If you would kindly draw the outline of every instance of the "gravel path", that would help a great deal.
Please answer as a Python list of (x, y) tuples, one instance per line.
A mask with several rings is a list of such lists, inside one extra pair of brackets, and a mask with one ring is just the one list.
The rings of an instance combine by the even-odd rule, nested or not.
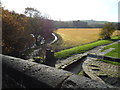
[(116, 48), (110, 48), (108, 49), (103, 52), (101, 52), (102, 55), (106, 55), (105, 54), (110, 52), (111, 51), (115, 49)]

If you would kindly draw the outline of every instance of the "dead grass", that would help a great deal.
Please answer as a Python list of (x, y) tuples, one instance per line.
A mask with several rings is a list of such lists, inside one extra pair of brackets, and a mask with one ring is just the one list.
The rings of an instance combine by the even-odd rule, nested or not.
[[(78, 29), (74, 28), (68, 28), (64, 29), (62, 28), (60, 29), (59, 29), (55, 32), (60, 35), (61, 35), (61, 36), (63, 40), (63, 42), (61, 46), (64, 47), (70, 47), (83, 44), (98, 40), (100, 38), (99, 35), (101, 28), (82, 28)], [(120, 30), (118, 34), (118, 31), (116, 31), (113, 36), (116, 35), (118, 35), (119, 34), (120, 36)]]

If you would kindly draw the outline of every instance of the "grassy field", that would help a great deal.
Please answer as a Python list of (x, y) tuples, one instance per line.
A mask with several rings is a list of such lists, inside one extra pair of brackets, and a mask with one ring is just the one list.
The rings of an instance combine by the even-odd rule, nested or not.
[(101, 51), (104, 51), (110, 48), (115, 48), (115, 49), (104, 55), (106, 56), (110, 56), (120, 58), (120, 42), (106, 47)]
[[(61, 28), (63, 29), (59, 29), (55, 32), (58, 34), (62, 37), (63, 41), (61, 47), (71, 47), (84, 44), (94, 41), (98, 40), (100, 38), (99, 35), (101, 28), (78, 28), (80, 29), (72, 28), (67, 28), (65, 29)], [(113, 35), (114, 36), (118, 34), (120, 35), (120, 32), (119, 34), (117, 30)]]

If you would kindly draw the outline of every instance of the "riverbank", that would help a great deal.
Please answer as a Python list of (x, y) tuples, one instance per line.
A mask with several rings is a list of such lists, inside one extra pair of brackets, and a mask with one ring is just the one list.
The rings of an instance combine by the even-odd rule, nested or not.
[[(39, 42), (40, 44), (39, 46), (36, 46), (36, 44), (33, 45), (32, 47), (28, 48), (24, 52), (21, 53), (21, 56), (23, 59), (33, 59), (34, 57), (40, 56), (40, 52), (43, 52), (43, 49), (44, 49), (44, 53), (47, 48), (49, 48), (49, 45), (51, 45), (52, 43), (55, 43), (58, 40), (57, 36), (54, 33), (51, 34), (52, 37), (47, 39), (47, 40), (41, 40), (41, 42)], [(41, 43), (42, 42), (42, 43)]]

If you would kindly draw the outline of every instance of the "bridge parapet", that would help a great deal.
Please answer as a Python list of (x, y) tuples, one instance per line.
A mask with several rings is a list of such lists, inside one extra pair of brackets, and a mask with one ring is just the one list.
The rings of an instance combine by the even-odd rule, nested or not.
[(76, 75), (70, 72), (52, 67), (46, 65), (40, 64), (33, 62), (29, 62), (29, 61), (18, 58), (12, 57), (10, 56), (0, 55), (1, 58), (2, 56), (2, 73), (3, 79), (2, 77), (3, 82), (2, 84), (3, 88), (57, 88), (61, 89), (64, 88), (68, 88), (75, 89), (75, 90), (79, 88), (113, 88), (113, 87), (106, 84), (95, 81), (88, 78)]

